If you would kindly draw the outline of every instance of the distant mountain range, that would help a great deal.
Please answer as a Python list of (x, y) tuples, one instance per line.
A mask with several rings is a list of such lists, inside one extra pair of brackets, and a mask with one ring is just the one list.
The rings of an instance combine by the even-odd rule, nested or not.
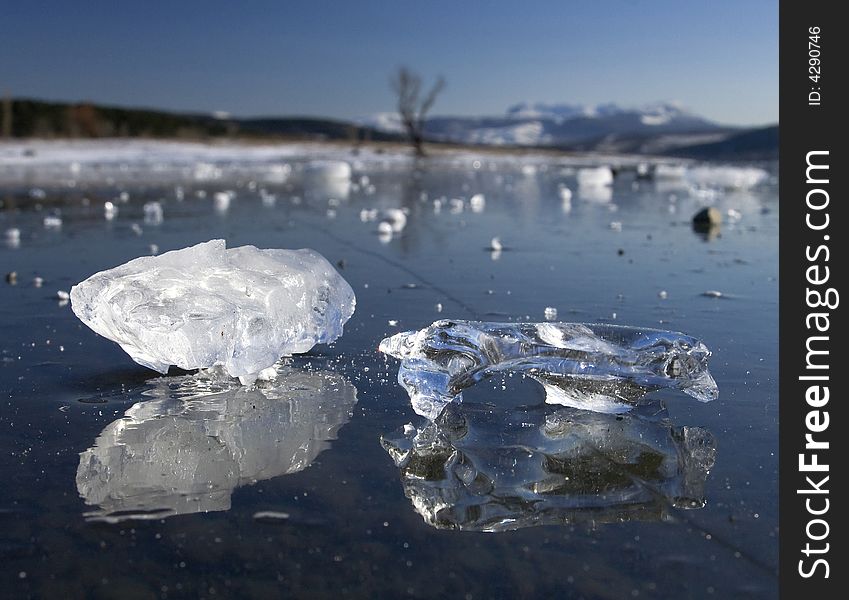
[[(425, 134), (429, 142), (481, 146), (497, 146), (556, 149), (575, 152), (589, 151), (677, 156), (710, 159), (755, 161), (778, 159), (778, 125), (762, 128), (744, 128), (723, 126), (692, 113), (673, 103), (657, 103), (640, 107), (624, 107), (614, 104), (585, 105), (569, 104), (521, 103), (508, 108), (504, 115), (484, 117), (435, 116), (427, 120)], [(12, 122), (9, 128), (14, 137), (138, 137), (201, 138), (236, 137), (398, 142), (404, 140), (404, 130), (397, 113), (384, 113), (350, 122), (332, 119), (291, 117), (237, 118), (228, 115), (190, 114), (102, 106), (89, 103), (69, 104), (24, 99), (11, 102)]]
[[(425, 133), (430, 140), (456, 143), (509, 146), (548, 147), (572, 151), (597, 151), (651, 154), (693, 155), (708, 158), (713, 150), (732, 161), (736, 147), (746, 151), (746, 160), (777, 159), (777, 126), (765, 129), (766, 133), (759, 136), (749, 129), (720, 125), (695, 114), (674, 103), (658, 103), (632, 108), (611, 103), (591, 106), (575, 104), (520, 103), (510, 107), (503, 116), (483, 117), (433, 117), (426, 122)], [(396, 113), (384, 113), (359, 121), (364, 125), (386, 132), (401, 133), (403, 128)], [(727, 142), (743, 135), (744, 141), (739, 144)]]

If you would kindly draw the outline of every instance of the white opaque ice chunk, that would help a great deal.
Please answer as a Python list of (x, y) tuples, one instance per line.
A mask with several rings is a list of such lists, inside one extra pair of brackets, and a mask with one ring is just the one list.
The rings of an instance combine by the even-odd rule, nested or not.
[(309, 351), (316, 343), (329, 343), (342, 335), (344, 324), (355, 311), (354, 291), (325, 258), (313, 250), (258, 249), (252, 246), (227, 249), (224, 240), (213, 240), (184, 249), (135, 259), (121, 266), (97, 273), (71, 289), (72, 311), (96, 333), (116, 342), (138, 363), (165, 374), (171, 364), (187, 370), (220, 366), (230, 375), (251, 383), (260, 372), (274, 364), (280, 357)]
[(577, 176), (577, 180), (579, 187), (599, 187), (608, 186), (613, 183), (613, 173), (609, 166), (600, 166), (592, 168), (583, 168), (578, 171)]
[(767, 180), (768, 174), (765, 170), (753, 167), (717, 166), (700, 166), (688, 170), (687, 177), (692, 184), (703, 187), (715, 187), (734, 190), (743, 190), (751, 188), (763, 183)]

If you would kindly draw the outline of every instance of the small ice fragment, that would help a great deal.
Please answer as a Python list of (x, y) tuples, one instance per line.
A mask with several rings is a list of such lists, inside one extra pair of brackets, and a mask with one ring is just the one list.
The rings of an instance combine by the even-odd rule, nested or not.
[(62, 220), (61, 217), (54, 215), (49, 215), (44, 217), (43, 222), (44, 228), (55, 229), (61, 228), (62, 224)]
[(150, 244), (149, 247), (149, 251), (151, 255), (157, 255), (159, 252), (159, 246), (156, 244)]
[(391, 239), (393, 233), (393, 229), (391, 224), (386, 221), (382, 221), (378, 223), (377, 230), (378, 234), (389, 235)]
[(470, 207), (473, 213), (480, 213), (484, 211), (486, 203), (484, 195), (480, 193), (473, 195), (470, 199)]
[(716, 298), (720, 298), (724, 296), (724, 295), (721, 291), (715, 290), (708, 290), (702, 293), (702, 295), (706, 297)]
[(37, 276), (33, 279), (33, 283), (34, 287), (39, 288), (43, 286), (44, 281), (42, 277)]
[(69, 300), (70, 297), (69, 293), (63, 290), (56, 291), (56, 295), (59, 300)]
[(378, 209), (362, 209), (359, 214), (361, 222), (367, 222), (376, 221), (378, 214)]
[(443, 305), (441, 303), (437, 303), (435, 306), (436, 311), (439, 313), (441, 313), (443, 309)]
[(677, 165), (660, 163), (654, 166), (654, 178), (658, 180), (663, 180), (672, 181), (685, 179), (686, 173), (686, 167), (683, 165)]
[(546, 307), (544, 310), (544, 318), (548, 321), (553, 321), (557, 319), (558, 310), (554, 307)]
[(563, 184), (558, 185), (558, 192), (561, 200), (564, 205), (571, 203), (572, 196), (572, 192), (570, 188)]
[(253, 519), (259, 521), (277, 521), (286, 520), (290, 517), (289, 513), (277, 511), (260, 511), (253, 514)]
[(221, 213), (225, 212), (229, 209), (231, 201), (235, 194), (233, 192), (225, 191), (215, 193), (213, 198), (214, 204), (214, 208), (217, 212)]
[(7, 243), (12, 246), (16, 246), (20, 244), (21, 234), (20, 229), (16, 228), (10, 228), (5, 231), (5, 239)]
[(11, 285), (16, 285), (18, 280), (18, 275), (16, 271), (11, 271), (6, 274), (5, 279), (6, 282)]
[(422, 330), (405, 332), (383, 339), (379, 351), (402, 360), (397, 379), (410, 395), (413, 410), (434, 421), (449, 402), (462, 400), (462, 390), (496, 374), (520, 373), (538, 381), (546, 389), (547, 401), (590, 410), (613, 412), (626, 411), (649, 391), (665, 388), (678, 389), (704, 403), (718, 398), (718, 389), (707, 368), (710, 352), (701, 341), (681, 333), (601, 324), (547, 323), (499, 323), (441, 320)]
[(127, 191), (123, 191), (119, 194), (118, 198), (120, 202), (124, 203), (128, 202), (130, 198), (130, 194)]
[(734, 208), (729, 208), (726, 213), (729, 219), (729, 221), (734, 222), (739, 221), (742, 217), (742, 213)]
[(142, 227), (137, 223), (133, 223), (131, 226), (131, 230), (138, 236), (142, 235), (143, 231)]
[(493, 237), (490, 243), (489, 250), (494, 251), (499, 251), (503, 250), (503, 246), (501, 242), (499, 237)]
[(118, 207), (110, 201), (104, 202), (104, 217), (108, 220), (113, 220), (117, 216), (118, 212)]
[(387, 224), (393, 233), (400, 233), (405, 228), (407, 221), (407, 217), (403, 210), (396, 208), (391, 208), (383, 211), (382, 218), (380, 225)]
[(403, 431), (405, 435), (411, 435), (416, 432), (416, 428), (411, 424), (413, 423), (408, 423), (403, 426)]
[(379, 224), (377, 232), (378, 240), (383, 244), (387, 244), (393, 240), (393, 234), (389, 226), (383, 227), (382, 228)]
[(614, 231), (619, 232), (623, 231), (622, 230), (622, 223), (618, 221), (614, 221), (609, 224), (609, 228)]
[(266, 190), (261, 190), (260, 194), (262, 203), (266, 207), (271, 207), (275, 206), (277, 200), (277, 196), (275, 194), (267, 192)]
[(97, 333), (118, 343), (138, 363), (163, 373), (172, 365), (188, 370), (221, 365), (230, 376), (254, 378), (282, 356), (306, 352), (318, 343), (330, 343), (342, 334), (344, 324), (354, 312), (355, 300), (353, 290), (324, 257), (312, 250), (262, 250), (249, 246), (227, 249), (224, 240), (213, 240), (184, 249), (138, 258), (118, 267), (94, 275), (72, 288), (70, 297), (75, 314)]
[(658, 297), (661, 299), (667, 299), (668, 297), (668, 293), (666, 290), (662, 290), (658, 292)]
[(389, 326), (395, 327), (399, 324), (398, 320), (389, 320), (388, 323)]
[(449, 201), (450, 206), (449, 210), (451, 214), (459, 214), (463, 212), (464, 208), (464, 201), (460, 198), (454, 198)]
[(145, 224), (159, 224), (163, 221), (164, 213), (161, 203), (158, 201), (151, 201), (143, 204), (144, 220)]

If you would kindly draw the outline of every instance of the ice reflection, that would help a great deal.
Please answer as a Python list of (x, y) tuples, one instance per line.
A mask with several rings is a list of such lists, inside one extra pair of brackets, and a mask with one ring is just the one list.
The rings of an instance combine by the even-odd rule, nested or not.
[(615, 415), (541, 405), (528, 408), (503, 410), (480, 404), (450, 405), (436, 422), (429, 422), (418, 430), (411, 425), (380, 440), (399, 468), (405, 494), (428, 525), (441, 529), (500, 532), (538, 525), (619, 522), (631, 520), (659, 521), (668, 519), (673, 508), (689, 509), (705, 506), (704, 484), (716, 457), (715, 441), (711, 433), (699, 427), (675, 427), (661, 401), (653, 401), (626, 415)]
[(306, 469), (337, 435), (338, 430), (350, 419), (356, 400), (356, 388), (342, 376), (331, 372), (307, 371), (281, 366), (276, 380), (245, 388), (228, 378), (215, 378), (206, 374), (154, 379), (141, 394), (149, 398), (131, 406), (123, 417), (106, 426), (91, 448), (82, 453), (75, 481), (80, 495), (94, 510), (85, 514), (89, 518), (114, 522), (126, 519), (160, 518), (184, 513), (229, 510), (231, 493), (238, 487)]

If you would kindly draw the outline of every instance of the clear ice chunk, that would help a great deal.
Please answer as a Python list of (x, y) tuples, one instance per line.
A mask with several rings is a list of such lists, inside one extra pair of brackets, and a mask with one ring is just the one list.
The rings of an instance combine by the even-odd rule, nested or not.
[(325, 371), (307, 371), (279, 365), (275, 381), (246, 388), (224, 374), (204, 371), (192, 376), (153, 379), (140, 393), (141, 400), (103, 430), (91, 448), (81, 453), (76, 478), (77, 490), (88, 506), (96, 507), (86, 514), (90, 519), (112, 521), (155, 518), (187, 513), (228, 510), (232, 492), (238, 487), (303, 470), (335, 439), (340, 428), (349, 420), (357, 400), (355, 387), (340, 375)]
[(118, 267), (95, 274), (72, 288), (70, 296), (74, 313), (95, 332), (118, 343), (136, 362), (165, 374), (171, 364), (187, 370), (220, 366), (231, 376), (241, 378), (243, 383), (252, 383), (262, 370), (272, 366), (280, 357), (309, 351), (316, 343), (329, 343), (342, 335), (344, 324), (355, 311), (354, 291), (326, 259), (313, 250), (256, 249), (253, 245), (227, 249), (224, 240), (213, 240), (184, 249), (138, 258)]
[(625, 415), (611, 415), (572, 408), (541, 405), (532, 408), (498, 410), (487, 404), (450, 405), (436, 422), (429, 421), (420, 430), (408, 425), (380, 441), (399, 468), (405, 495), (427, 524), (439, 529), (499, 532), (539, 525), (667, 520), (675, 509), (696, 509), (705, 506), (705, 483), (716, 457), (715, 439), (709, 431), (698, 427), (677, 427), (670, 421), (662, 402), (648, 403)]
[(646, 393), (663, 388), (677, 389), (705, 403), (718, 398), (718, 388), (707, 367), (710, 352), (702, 342), (684, 334), (658, 330), (599, 324), (549, 323), (500, 323), (441, 320), (422, 330), (399, 333), (380, 342), (379, 350), (401, 360), (397, 381), (408, 391), (415, 412), (432, 420), (452, 401), (462, 401), (462, 391), (482, 380), (501, 373), (521, 373), (541, 383), (546, 391), (546, 402), (602, 412), (615, 413), (627, 411)]

